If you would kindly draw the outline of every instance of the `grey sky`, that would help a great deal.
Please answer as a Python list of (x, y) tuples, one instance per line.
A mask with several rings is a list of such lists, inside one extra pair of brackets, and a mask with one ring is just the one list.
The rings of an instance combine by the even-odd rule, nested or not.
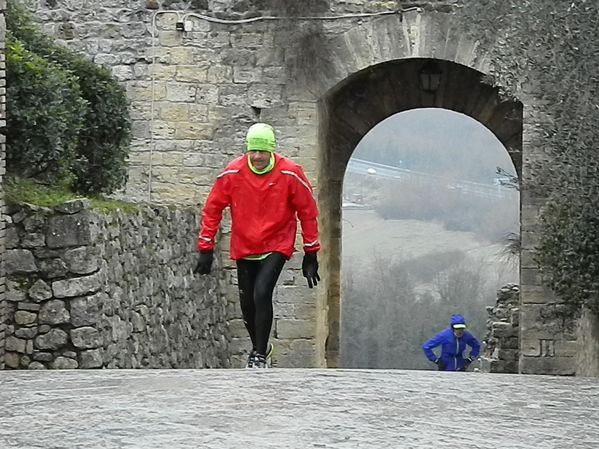
[(513, 165), (505, 148), (493, 134), (482, 124), (466, 115), (443, 109), (426, 108), (408, 111), (392, 116), (376, 125), (362, 140), (356, 148), (353, 157), (393, 165), (400, 165), (404, 168), (446, 175), (456, 174), (466, 180), (482, 182), (489, 182), (496, 176), (495, 169), (500, 166), (509, 172), (515, 174)]

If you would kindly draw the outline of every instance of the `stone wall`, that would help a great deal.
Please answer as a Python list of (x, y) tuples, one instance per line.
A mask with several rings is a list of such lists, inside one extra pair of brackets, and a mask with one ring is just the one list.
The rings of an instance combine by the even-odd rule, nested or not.
[(37, 369), (88, 368), (215, 368), (230, 366), (227, 306), (216, 277), (200, 277), (192, 274), (196, 252), (191, 238), (197, 231), (197, 215), (189, 209), (141, 206), (133, 212), (113, 211), (107, 212), (91, 209), (87, 200), (73, 200), (51, 209), (24, 204), (9, 206), (6, 260), (7, 280), (7, 329), (5, 362), (7, 368)]
[(5, 280), (4, 261), (6, 225), (4, 220), (5, 212), (5, 205), (3, 187), (3, 180), (5, 172), (5, 164), (6, 138), (4, 129), (6, 125), (6, 101), (5, 60), (4, 46), (5, 38), (5, 25), (4, 12), (6, 8), (6, 0), (0, 0), (0, 369), (4, 368), (4, 355), (5, 327), (6, 329), (5, 316), (6, 307), (5, 296), (6, 285)]
[(599, 352), (597, 349), (599, 346), (599, 316), (588, 310), (583, 310), (582, 315), (578, 323), (577, 336), (577, 342), (578, 348), (576, 352), (576, 374), (579, 376), (586, 376), (599, 377)]
[(487, 307), (488, 316), (487, 323), (487, 333), (483, 342), (483, 348), (480, 359), (482, 371), (496, 373), (518, 373), (519, 349), (520, 345), (519, 332), (519, 286), (512, 284), (507, 284), (498, 291), (496, 305)]

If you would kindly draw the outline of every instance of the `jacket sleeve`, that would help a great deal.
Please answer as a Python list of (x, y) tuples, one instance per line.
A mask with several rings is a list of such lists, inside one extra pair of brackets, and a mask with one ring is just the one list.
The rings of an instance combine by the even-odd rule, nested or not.
[(318, 226), (317, 222), (318, 212), (316, 202), (313, 195), (312, 187), (300, 166), (297, 166), (295, 170), (297, 176), (292, 189), (291, 201), (301, 224), (301, 231), (303, 242), (303, 250), (306, 252), (317, 252), (320, 248), (320, 244), (318, 238)]
[(201, 224), (197, 241), (197, 250), (212, 250), (214, 247), (214, 239), (218, 230), (224, 208), (230, 205), (230, 198), (226, 186), (226, 181), (222, 174), (215, 181), (203, 207), (202, 212)]
[(422, 348), (427, 359), (433, 362), (438, 358), (432, 350), (432, 349), (440, 346), (443, 342), (443, 338), (441, 332), (425, 342), (422, 347)]
[(471, 347), (471, 350), (469, 356), (472, 357), (477, 357), (479, 354), (480, 348), (480, 344), (476, 338), (472, 335), (470, 333), (470, 338), (468, 342), (468, 343)]

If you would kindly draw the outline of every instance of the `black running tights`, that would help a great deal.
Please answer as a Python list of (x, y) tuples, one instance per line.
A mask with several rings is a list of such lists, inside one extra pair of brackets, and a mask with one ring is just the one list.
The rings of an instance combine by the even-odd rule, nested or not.
[(273, 252), (263, 260), (251, 260), (241, 259), (237, 260), (238, 283), (241, 307), (244, 323), (249, 333), (254, 351), (265, 356), (273, 319), (273, 310), (272, 299), (274, 288), (287, 257), (281, 253)]

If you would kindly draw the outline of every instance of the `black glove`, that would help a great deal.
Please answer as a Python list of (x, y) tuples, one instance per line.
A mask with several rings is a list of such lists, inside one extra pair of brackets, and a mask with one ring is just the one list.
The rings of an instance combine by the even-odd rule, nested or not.
[(194, 270), (194, 273), (202, 274), (202, 275), (210, 273), (213, 260), (213, 250), (201, 250), (197, 265)]
[(446, 366), (446, 363), (444, 362), (439, 358), (437, 358), (434, 363), (438, 366), (439, 370), (444, 370)]
[(473, 358), (471, 357), (467, 357), (469, 358), (464, 359), (463, 368), (462, 366), (462, 371), (466, 371), (469, 366), (473, 361)]
[(318, 272), (317, 252), (306, 252), (303, 259), (302, 266), (302, 271), (303, 275), (307, 280), (309, 288), (315, 287), (320, 279)]

